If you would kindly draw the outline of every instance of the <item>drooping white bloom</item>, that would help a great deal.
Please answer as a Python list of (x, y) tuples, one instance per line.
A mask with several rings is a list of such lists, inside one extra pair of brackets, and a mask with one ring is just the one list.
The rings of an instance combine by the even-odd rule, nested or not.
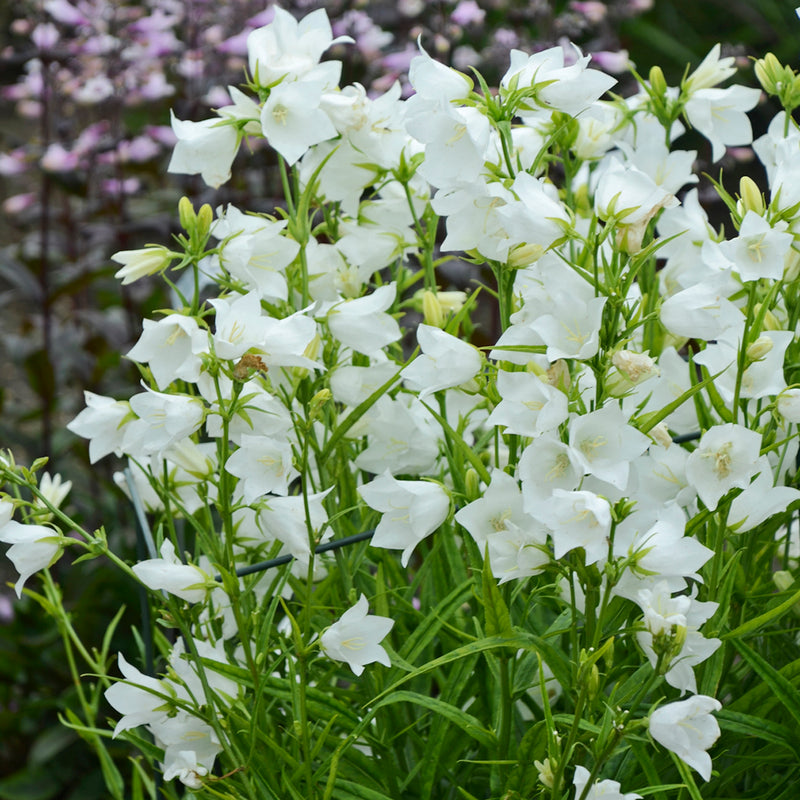
[(728, 528), (739, 533), (751, 530), (768, 518), (778, 513), (785, 512), (790, 504), (800, 499), (800, 490), (787, 486), (775, 486), (768, 456), (764, 455), (758, 459), (758, 473), (754, 480), (732, 501), (727, 519)]
[(696, 450), (692, 452), (687, 461), (686, 470), (687, 479), (696, 490), (706, 507), (715, 510), (719, 501), (733, 487), (746, 488), (757, 470), (761, 444), (761, 436), (756, 432), (737, 424), (729, 423), (712, 427), (703, 435)]
[(376, 474), (389, 470), (394, 474), (425, 474), (434, 468), (438, 454), (438, 429), (428, 411), (416, 397), (405, 395), (396, 399), (383, 395), (366, 417), (362, 434), (367, 436), (367, 447), (355, 458), (355, 467)]
[(172, 693), (165, 682), (146, 675), (126, 661), (123, 655), (119, 652), (118, 657), (119, 668), (125, 680), (113, 683), (104, 693), (105, 698), (114, 709), (122, 714), (113, 731), (113, 738), (122, 732), (143, 725), (165, 720), (168, 712), (168, 698)]
[(574, 45), (575, 62), (565, 67), (565, 51), (560, 45), (531, 55), (516, 49), (511, 50), (509, 68), (501, 80), (501, 89), (507, 91), (515, 84), (518, 89), (536, 87), (535, 105), (525, 105), (519, 110), (523, 113), (535, 110), (537, 105), (544, 109), (561, 111), (572, 116), (577, 116), (617, 83), (616, 79), (597, 70), (587, 69), (591, 56), (584, 56), (578, 47)]
[(241, 479), (241, 486), (245, 503), (249, 504), (268, 493), (287, 495), (289, 483), (300, 473), (293, 466), (291, 444), (287, 441), (266, 436), (243, 434), (239, 448), (231, 454), (225, 464), (225, 469), (231, 474)]
[(686, 700), (670, 703), (658, 708), (650, 714), (649, 731), (652, 737), (660, 744), (678, 755), (681, 760), (700, 774), (706, 782), (710, 779), (712, 763), (707, 751), (714, 743), (720, 735), (719, 725), (711, 712), (721, 710), (721, 703), (714, 698), (703, 695), (696, 695)]
[(574, 450), (551, 433), (546, 433), (536, 438), (522, 453), (518, 466), (519, 477), (521, 478), (525, 510), (529, 513), (550, 496), (555, 489), (570, 491), (576, 489), (583, 475), (583, 469), (577, 461)]
[(787, 422), (791, 423), (800, 424), (800, 388), (792, 387), (781, 392), (777, 398), (776, 406), (778, 412)]
[(266, 338), (266, 325), (258, 292), (252, 291), (247, 294), (214, 299), (208, 302), (215, 308), (215, 332), (213, 338), (215, 352), (221, 359), (237, 359), (250, 349), (262, 344)]
[(420, 324), (417, 329), (417, 337), (422, 353), (401, 371), (401, 376), (410, 388), (419, 392), (420, 400), (440, 390), (459, 386), (473, 379), (480, 370), (483, 362), (479, 351), (471, 345), (455, 337), (436, 327)]
[(6, 556), (11, 560), (20, 576), (14, 587), (19, 598), (25, 583), (35, 572), (48, 567), (57, 560), (63, 549), (64, 537), (56, 530), (45, 525), (23, 524), (10, 519), (13, 507), (9, 501), (0, 501), (0, 522), (5, 519), (5, 523), (0, 526), (0, 542), (12, 545), (6, 552)]
[(264, 217), (244, 214), (232, 205), (228, 205), (223, 214), (219, 214), (212, 233), (219, 239), (230, 237), (220, 252), (219, 258), (222, 265), (231, 275), (257, 290), (262, 298), (274, 300), (287, 300), (288, 292), (284, 271), (298, 253), (300, 245), (289, 237), (281, 234), (288, 224), (286, 220), (274, 221)]
[(742, 312), (727, 298), (732, 294), (729, 277), (725, 273), (706, 279), (672, 295), (663, 302), (660, 309), (660, 320), (668, 331), (679, 337), (700, 338), (709, 341), (718, 339), (726, 329), (731, 328), (737, 331), (741, 329), (744, 323)]
[(197, 380), (202, 364), (199, 354), (207, 350), (207, 334), (199, 328), (196, 319), (176, 312), (156, 321), (147, 319), (143, 320), (143, 331), (139, 339), (126, 356), (136, 362), (149, 364), (158, 388), (163, 390), (175, 379), (193, 382)]
[(483, 554), (487, 548), (493, 574), (500, 583), (537, 574), (550, 560), (547, 544), (548, 529), (534, 518), (524, 512), (522, 495), (516, 481), (502, 470), (494, 469), (490, 485), (482, 497), (463, 507), (455, 515), (455, 520), (470, 533)]
[(784, 271), (784, 260), (793, 242), (793, 235), (787, 231), (787, 222), (781, 221), (772, 226), (763, 216), (749, 209), (743, 218), (737, 238), (720, 243), (720, 250), (730, 261), (732, 267), (740, 276), (744, 282), (762, 279), (780, 280)]
[(436, 530), (447, 518), (451, 502), (446, 492), (439, 484), (427, 481), (396, 480), (388, 471), (359, 488), (359, 494), (370, 507), (383, 514), (371, 542), (372, 546), (403, 551), (401, 559), (402, 566), (406, 567), (413, 551), (417, 544)]
[(696, 693), (697, 687), (693, 667), (703, 662), (717, 650), (722, 641), (717, 638), (705, 638), (698, 629), (716, 612), (719, 604), (714, 602), (700, 602), (689, 596), (682, 595), (671, 597), (668, 581), (661, 581), (652, 589), (642, 589), (635, 600), (643, 610), (646, 629), (637, 633), (636, 638), (654, 668), (659, 658), (654, 646), (655, 639), (664, 635), (675, 635), (682, 645), (678, 653), (674, 654), (664, 678), (668, 683), (682, 692)]
[(135, 457), (147, 456), (162, 453), (173, 444), (195, 432), (202, 423), (204, 415), (204, 403), (196, 397), (160, 393), (145, 387), (146, 391), (132, 396), (129, 401), (131, 410), (139, 417), (126, 425), (121, 447), (126, 454)]
[(327, 524), (328, 516), (322, 502), (331, 489), (305, 496), (299, 495), (280, 497), (271, 497), (258, 514), (259, 527), (269, 539), (281, 541), (285, 546), (282, 551), (290, 553), (300, 563), (308, 567), (311, 551), (311, 545), (309, 539), (309, 525), (316, 544), (320, 544), (330, 539), (334, 531), (329, 527), (321, 536), (320, 533)]
[(595, 210), (599, 218), (605, 220), (613, 220), (616, 226), (616, 237), (618, 246), (628, 252), (635, 253), (641, 249), (644, 234), (648, 224), (661, 209), (677, 206), (679, 202), (675, 196), (662, 185), (657, 184), (649, 175), (631, 164), (623, 164), (614, 158), (600, 176), (595, 195)]
[(129, 403), (125, 401), (118, 401), (112, 398), (84, 391), (85, 408), (65, 427), (73, 433), (89, 440), (89, 451), (90, 463), (94, 463), (106, 455), (113, 452), (120, 456), (122, 455), (122, 444), (125, 433), (125, 422), (127, 417), (132, 416)]
[(261, 112), (262, 130), (270, 145), (283, 156), (288, 164), (292, 165), (300, 159), (311, 146), (338, 136), (335, 127), (320, 106), (324, 86), (323, 82), (301, 81), (281, 84), (273, 88)]
[(204, 721), (181, 709), (176, 715), (150, 724), (149, 728), (155, 737), (156, 743), (164, 748), (163, 774), (165, 781), (177, 778), (187, 787), (195, 789), (202, 789), (202, 780), (213, 768), (216, 757), (222, 747), (213, 729)]
[(497, 390), (503, 399), (495, 408), (487, 420), (487, 425), (504, 425), (508, 432), (533, 437), (555, 429), (568, 418), (568, 407), (566, 395), (533, 373), (499, 370), (497, 376)]
[[(761, 398), (778, 395), (786, 386), (783, 371), (784, 358), (787, 349), (796, 337), (792, 331), (764, 331), (754, 345), (761, 349), (763, 356), (760, 352), (755, 360), (748, 364), (741, 378), (740, 398)], [(748, 347), (748, 355), (752, 351)]]
[(606, 297), (595, 297), (586, 302), (579, 298), (564, 298), (547, 313), (530, 323), (530, 327), (547, 345), (547, 357), (551, 362), (562, 358), (571, 359), (586, 360), (597, 354), (599, 347), (599, 334)]
[(373, 364), (368, 367), (346, 366), (339, 367), (329, 374), (329, 385), (334, 397), (337, 401), (350, 406), (357, 406), (367, 398), (380, 387), (387, 383), (394, 376), (398, 376), (399, 372), (397, 366), (393, 363), (387, 361)]
[(715, 163), (724, 155), (726, 146), (738, 146), (752, 144), (752, 128), (746, 112), (755, 107), (761, 95), (761, 89), (736, 85), (724, 89), (712, 88), (703, 88), (693, 93), (685, 105), (685, 112), (690, 124), (712, 143), (712, 159)]
[(687, 577), (702, 583), (698, 570), (712, 557), (713, 552), (692, 537), (684, 535), (686, 519), (685, 513), (681, 507), (674, 503), (658, 509), (656, 519), (650, 524), (655, 512), (645, 507), (638, 509), (618, 524), (615, 530), (614, 547), (614, 557), (636, 556), (635, 567), (623, 574), (614, 589), (615, 594), (635, 600), (642, 589), (651, 587), (664, 580), (671, 592), (685, 589)]
[(235, 127), (219, 119), (209, 119), (198, 122), (178, 119), (171, 110), (171, 122), (173, 130), (178, 140), (168, 166), (168, 172), (183, 174), (200, 174), (205, 182), (212, 188), (217, 188), (231, 177), (231, 165), (239, 148), (239, 135)]
[(167, 591), (191, 603), (199, 602), (205, 599), (208, 590), (203, 584), (209, 581), (209, 576), (197, 566), (183, 563), (177, 555), (173, 543), (165, 538), (160, 549), (161, 558), (149, 559), (135, 564), (132, 569), (139, 579), (150, 589)]
[(514, 195), (499, 182), (474, 181), (467, 183), (461, 183), (439, 190), (431, 202), (431, 206), (437, 214), (446, 218), (446, 236), (441, 246), (443, 251), (468, 250), (476, 249), (486, 258), (502, 261), (507, 259), (512, 240), (505, 226), (505, 221), (498, 212), (505, 205), (515, 201)]
[(586, 793), (584, 794), (590, 775), (589, 771), (583, 766), (576, 766), (573, 783), (576, 789), (575, 800), (620, 800), (638, 800), (642, 796), (633, 792), (622, 794), (620, 790), (620, 783), (612, 780), (595, 781)]
[(508, 233), (512, 246), (526, 246), (539, 253), (544, 252), (568, 233), (571, 228), (571, 220), (554, 187), (541, 178), (536, 178), (524, 171), (518, 174), (510, 188), (516, 197), (513, 201), (499, 207), (497, 212)]
[(530, 513), (550, 528), (554, 547), (554, 556), (558, 559), (571, 550), (579, 547), (585, 549), (586, 565), (597, 563), (607, 557), (609, 548), (608, 538), (611, 528), (611, 509), (607, 500), (589, 491), (567, 491), (560, 489), (554, 489), (551, 497), (533, 509), (528, 509)]
[(396, 295), (396, 285), (392, 283), (379, 287), (370, 294), (356, 299), (343, 301), (334, 305), (327, 313), (327, 324), (332, 334), (344, 344), (361, 353), (377, 358), (385, 357), (381, 349), (401, 337), (401, 331), (395, 319), (385, 312), (394, 302)]
[(649, 438), (628, 424), (625, 415), (616, 403), (610, 403), (600, 409), (588, 414), (574, 416), (570, 422), (569, 431), (569, 442), (575, 456), (575, 461), (582, 466), (585, 474), (594, 476), (613, 485), (619, 489), (624, 489), (628, 479), (630, 462), (646, 450), (650, 443)]
[(365, 664), (377, 662), (389, 667), (391, 662), (388, 654), (380, 643), (389, 633), (395, 622), (390, 618), (368, 614), (368, 602), (366, 596), (362, 594), (357, 603), (343, 614), (340, 619), (322, 633), (320, 639), (323, 652), (332, 659), (346, 662), (357, 676), (362, 674)]

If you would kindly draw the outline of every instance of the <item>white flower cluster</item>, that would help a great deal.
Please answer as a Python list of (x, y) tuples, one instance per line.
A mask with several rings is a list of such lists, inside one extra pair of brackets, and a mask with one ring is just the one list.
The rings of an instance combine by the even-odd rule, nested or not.
[[(202, 245), (182, 255), (148, 249), (118, 254), (124, 281), (169, 268), (176, 257), (190, 280), (178, 282), (179, 309), (148, 321), (129, 355), (150, 379), (128, 402), (86, 394), (86, 408), (68, 427), (89, 440), (92, 461), (112, 453), (130, 458), (147, 506), (189, 517), (211, 504), (220, 512), (228, 570), (248, 565), (264, 550), (293, 557), (294, 577), (329, 569), (313, 547), (332, 538), (343, 514), (379, 512), (372, 547), (397, 550), (404, 569), (429, 538), (460, 525), (501, 584), (549, 576), (575, 614), (595, 617), (613, 602), (628, 610), (645, 664), (688, 699), (660, 706), (650, 717), (651, 736), (709, 780), (718, 701), (699, 694), (695, 671), (722, 643), (701, 631), (719, 607), (705, 592), (704, 568), (722, 545), (694, 524), (724, 509), (718, 528), (727, 536), (751, 530), (800, 498), (800, 491), (783, 484), (796, 456), (800, 390), (785, 381), (799, 323), (790, 290), (799, 266), (798, 126), (781, 114), (754, 147), (769, 173), (770, 203), (742, 184), (739, 202), (729, 197), (735, 235), (726, 241), (699, 205), (692, 166), (697, 154), (674, 147), (687, 122), (710, 141), (713, 161), (753, 138), (746, 114), (760, 97), (758, 89), (717, 86), (735, 71), (716, 47), (678, 89), (650, 83), (628, 99), (601, 100), (615, 80), (588, 67), (588, 56), (555, 48), (531, 56), (515, 51), (497, 94), (478, 94), (470, 79), (421, 53), (411, 65), (412, 97), (401, 101), (399, 87), (373, 99), (358, 85), (339, 89), (340, 63), (319, 58), (336, 42), (322, 10), (299, 21), (277, 8), (274, 22), (249, 36), (250, 95), (231, 87), (231, 103), (203, 122), (172, 121), (178, 140), (169, 170), (200, 175), (214, 188), (226, 181), (243, 138), (263, 137), (292, 171), (291, 206), (279, 219), (227, 207), (184, 215), (188, 239)], [(180, 653), (170, 661), (180, 681), (149, 679), (119, 658), (126, 681), (106, 693), (123, 716), (116, 732), (144, 723), (164, 749), (165, 774), (196, 788), (224, 743), (190, 708), (207, 694), (243, 691), (223, 683), (193, 691), (196, 679)], [(236, 621), (207, 561), (202, 551), (187, 565), (166, 538), (160, 556), (133, 567), (140, 580), (224, 619), (221, 627), (197, 624), (193, 648), (200, 656), (239, 664)], [(494, 271), (499, 329), (487, 357), (467, 340), (475, 297), (438, 291), (435, 259), (456, 251)], [(368, 615), (364, 595), (317, 640), (322, 652), (361, 673), (368, 662), (391, 663), (380, 643), (393, 626), (389, 618)], [(38, 550), (23, 563), (21, 581), (56, 556), (59, 542), (32, 528), (27, 534)], [(578, 797), (629, 797), (611, 780), (587, 789), (588, 771), (578, 764), (573, 774)], [(415, 282), (425, 287), (413, 356), (402, 342)], [(220, 292), (205, 305), (198, 303), (202, 276)], [(6, 520), (3, 540), (22, 547), (19, 530)], [(438, 217), (447, 230), (438, 254), (433, 246)], [(327, 210), (315, 218), (310, 199)]]

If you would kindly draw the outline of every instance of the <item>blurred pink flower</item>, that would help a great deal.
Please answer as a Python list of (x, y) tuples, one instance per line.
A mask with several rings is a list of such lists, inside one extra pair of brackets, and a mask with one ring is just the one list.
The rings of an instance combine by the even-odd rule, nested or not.
[(472, 24), (480, 25), (484, 20), (485, 16), (485, 11), (479, 7), (475, 0), (461, 0), (451, 14), (451, 21), (457, 25), (466, 26)]
[(66, 150), (61, 144), (56, 142), (50, 145), (45, 152), (40, 162), (43, 169), (52, 172), (65, 172), (73, 170), (79, 165), (80, 158), (77, 153)]
[(25, 193), (8, 197), (3, 203), (2, 208), (5, 213), (10, 214), (17, 214), (29, 208), (34, 204), (36, 197), (36, 193)]
[(60, 38), (58, 30), (52, 23), (43, 23), (36, 26), (31, 33), (31, 39), (38, 49), (43, 50), (51, 49)]

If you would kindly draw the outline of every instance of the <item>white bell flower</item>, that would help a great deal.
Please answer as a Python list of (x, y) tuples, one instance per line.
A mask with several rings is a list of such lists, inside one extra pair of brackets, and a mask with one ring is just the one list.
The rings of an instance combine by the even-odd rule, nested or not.
[(758, 469), (761, 443), (761, 435), (738, 424), (729, 423), (712, 427), (703, 435), (697, 448), (689, 456), (686, 466), (686, 475), (689, 482), (697, 491), (698, 495), (709, 510), (715, 510), (720, 499), (730, 490), (735, 487), (746, 489)]
[(693, 93), (685, 105), (685, 114), (691, 125), (710, 141), (712, 148), (712, 161), (718, 161), (724, 156), (726, 146), (744, 146), (752, 143), (752, 127), (746, 113), (755, 107), (761, 96), (761, 89), (736, 85), (724, 89), (714, 88), (703, 88)]
[(324, 631), (320, 637), (321, 648), (325, 655), (333, 659), (346, 662), (357, 676), (361, 675), (366, 664), (377, 662), (389, 667), (391, 666), (389, 655), (380, 643), (389, 633), (395, 621), (386, 617), (368, 614), (368, 602), (366, 596), (362, 594), (357, 603), (343, 614), (340, 619)]
[(401, 371), (401, 375), (405, 382), (411, 389), (419, 392), (419, 399), (422, 400), (429, 395), (444, 389), (457, 387), (472, 380), (482, 368), (483, 360), (479, 350), (458, 338), (447, 333), (439, 328), (421, 323), (417, 329), (417, 337), (422, 353)]
[(199, 122), (178, 119), (171, 110), (171, 124), (177, 140), (168, 168), (168, 172), (182, 174), (200, 174), (205, 182), (212, 188), (217, 188), (228, 180), (231, 174), (231, 165), (238, 151), (240, 138), (236, 127), (218, 118), (207, 119)]
[(711, 713), (721, 709), (721, 703), (714, 698), (703, 695), (696, 695), (686, 700), (670, 703), (658, 708), (649, 716), (649, 732), (658, 743), (677, 754), (682, 761), (695, 770), (707, 781), (711, 778), (712, 761), (707, 751), (719, 737), (720, 731), (718, 723)]
[(450, 506), (450, 500), (447, 493), (439, 484), (427, 481), (396, 480), (388, 471), (359, 488), (359, 494), (370, 507), (383, 513), (370, 544), (375, 547), (402, 550), (401, 565), (406, 567), (417, 544), (440, 527), (448, 517)]
[(20, 576), (14, 587), (19, 598), (25, 583), (35, 572), (50, 566), (59, 558), (63, 548), (64, 537), (56, 530), (45, 525), (23, 524), (10, 519), (13, 507), (9, 501), (0, 501), (0, 521), (7, 520), (0, 527), (0, 542), (12, 545), (5, 554), (13, 563)]
[(206, 598), (207, 590), (204, 584), (209, 581), (209, 576), (197, 566), (183, 563), (177, 555), (173, 544), (169, 539), (165, 539), (160, 549), (161, 558), (143, 560), (132, 567), (133, 571), (145, 586), (153, 590), (164, 590), (191, 603), (200, 602)]

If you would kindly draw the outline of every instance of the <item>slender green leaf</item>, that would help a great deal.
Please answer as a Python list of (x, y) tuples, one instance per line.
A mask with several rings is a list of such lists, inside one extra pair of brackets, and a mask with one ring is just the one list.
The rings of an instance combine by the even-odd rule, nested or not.
[(721, 638), (726, 639), (740, 639), (766, 626), (770, 623), (775, 622), (791, 610), (800, 600), (800, 590), (798, 590), (787, 599), (778, 605), (764, 613), (754, 618), (749, 620), (738, 627), (722, 635)]
[(487, 636), (512, 636), (513, 632), (509, 611), (495, 580), (491, 570), (487, 544), (487, 551), (484, 558), (484, 565), (482, 575), (482, 599), (485, 615), (485, 632)]
[(796, 723), (800, 724), (800, 690), (750, 647), (740, 640), (734, 639), (730, 641), (741, 655), (769, 687), (775, 696), (792, 716)]
[(392, 703), (405, 702), (413, 703), (444, 717), (461, 729), (464, 733), (485, 747), (491, 748), (496, 746), (496, 738), (493, 732), (483, 727), (477, 718), (448, 703), (436, 698), (414, 692), (401, 690), (390, 694), (382, 699), (374, 708), (378, 708)]
[(787, 727), (764, 718), (740, 713), (724, 708), (714, 714), (722, 729), (744, 737), (761, 739), (765, 741), (800, 753), (798, 735)]

